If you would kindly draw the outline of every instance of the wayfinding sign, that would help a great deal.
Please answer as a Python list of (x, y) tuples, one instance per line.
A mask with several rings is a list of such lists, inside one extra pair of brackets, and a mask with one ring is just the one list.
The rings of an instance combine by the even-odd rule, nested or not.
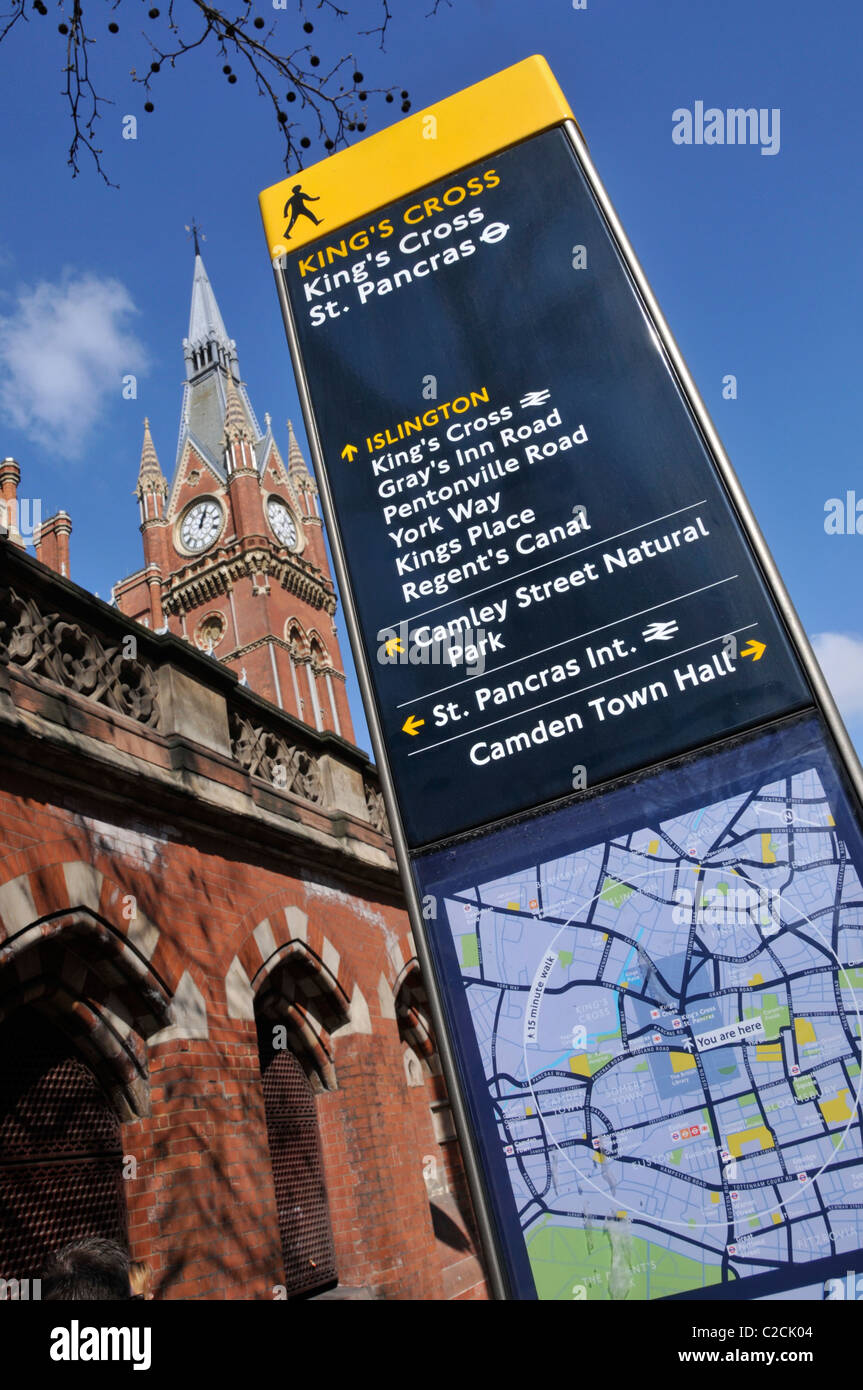
[(409, 844), (418, 846), (605, 780), (808, 702), (809, 696), (719, 476), (567, 137), (558, 126), (436, 181), (289, 254), (283, 273), (348, 563), (379, 716)]
[[(267, 191), (260, 200), (401, 866), (408, 877), (416, 935), (442, 1012), (437, 1016), (445, 1053), (458, 1041), (448, 1079), (464, 1103), (465, 1140), (500, 1289), (523, 1297), (615, 1296), (605, 1275), (577, 1277), (595, 1210), (621, 1189), (620, 1165), (643, 1184), (661, 1148), (670, 1190), (690, 1162), (687, 1144), (725, 1130), (723, 1064), (733, 1052), (742, 1064), (733, 1073), (758, 1094), (749, 1062), (783, 1042), (770, 1003), (729, 996), (695, 903), (676, 901), (680, 886), (704, 896), (719, 853), (717, 892), (726, 899), (732, 874), (755, 892), (756, 917), (744, 905), (745, 930), (762, 927), (760, 892), (773, 891), (770, 865), (783, 863), (769, 826), (746, 830), (761, 836), (761, 877), (733, 855), (743, 769), (753, 765), (751, 796), (778, 803), (767, 767), (735, 745), (701, 777), (695, 752), (819, 707), (840, 741), (799, 774), (775, 828), (781, 836), (808, 793), (838, 825), (839, 803), (829, 799), (853, 755), (707, 417), (588, 158), (577, 125), (543, 60), (533, 58)], [(688, 1264), (691, 1192), (685, 1186), (660, 1210), (650, 1199), (676, 1271), (638, 1285), (643, 1297), (684, 1292), (693, 1284), (737, 1279), (726, 1246), (740, 1250), (724, 1160), (714, 1154), (710, 1233)], [(621, 1097), (614, 1118), (591, 1101), (613, 1070)], [(765, 999), (780, 1000), (775, 947), (763, 945), (772, 962), (740, 990), (771, 980)], [(698, 1089), (701, 1118), (690, 1120), (688, 1101), (666, 1136), (659, 1117)], [(645, 1215), (637, 1192), (612, 1217), (626, 1230)], [(751, 1157), (751, 1142), (728, 1139), (718, 1152)], [(678, 930), (663, 933), (657, 919), (684, 911)], [(836, 790), (844, 815), (853, 816), (853, 792)], [(657, 769), (689, 754), (688, 772)], [(791, 743), (761, 740), (758, 749), (791, 750)], [(637, 1096), (651, 1092), (656, 1124)], [(841, 1009), (846, 1047), (856, 1036)], [(640, 1141), (618, 1142), (628, 1122)], [(788, 1078), (791, 1110), (803, 1099)], [(630, 791), (601, 789), (628, 778)]]

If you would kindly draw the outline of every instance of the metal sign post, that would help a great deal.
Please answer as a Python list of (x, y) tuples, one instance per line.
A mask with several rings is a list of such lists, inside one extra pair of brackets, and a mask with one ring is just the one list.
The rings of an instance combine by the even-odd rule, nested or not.
[[(863, 1243), (855, 1216), (839, 1245), (828, 1226), (858, 1123), (860, 1023), (854, 991), (863, 942), (851, 919), (863, 864), (859, 819), (863, 776), (826, 686), (712, 425), (593, 167), (576, 123), (544, 60), (534, 57), (262, 193), (261, 206), (366, 709), (495, 1293), (520, 1298), (693, 1296), (697, 1290), (803, 1286), (809, 1224), (824, 1221), (829, 1255), (851, 1269)], [(659, 1247), (664, 1272), (651, 1278), (650, 1247)], [(753, 1114), (734, 1110), (752, 1095)]]

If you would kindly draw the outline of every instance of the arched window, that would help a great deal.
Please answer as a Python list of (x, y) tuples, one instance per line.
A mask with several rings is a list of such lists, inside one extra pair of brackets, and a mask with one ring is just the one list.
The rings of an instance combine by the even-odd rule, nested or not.
[(314, 675), (314, 686), (316, 709), (319, 720), (318, 728), (330, 727), (340, 735), (341, 730), (331, 675), (332, 665), (331, 658), (318, 633), (313, 631), (310, 636), (311, 669)]
[(300, 719), (305, 719), (305, 701), (300, 692), (297, 670), (299, 666), (308, 660), (308, 649), (305, 634), (297, 619), (293, 618), (287, 621), (285, 628), (285, 634), (288, 645), (292, 684), (297, 714)]
[(322, 704), (318, 682), (325, 663), (325, 654), (317, 634), (311, 633), (309, 640), (310, 661), (307, 669), (309, 686), (314, 712), (316, 728), (321, 731), (325, 728), (324, 709)]
[(49, 1255), (72, 1239), (92, 1235), (128, 1243), (120, 1120), (106, 1092), (93, 1071), (66, 1034), (38, 1010), (26, 1006), (15, 1010), (0, 1026), (0, 1277), (6, 1279), (39, 1278)]
[(0, 969), (0, 1278), (39, 1277), (49, 1254), (76, 1238), (96, 1235), (126, 1243), (126, 1208), (121, 1125), (149, 1113), (146, 1039), (171, 1022), (171, 1004), (163, 981), (151, 971), (148, 961), (109, 924), (81, 906), (55, 912), (35, 933), (26, 930), (5, 943)]
[[(304, 1067), (290, 1046), (291, 1026), (276, 1023), (260, 1009), (256, 1014), (258, 1045), (268, 1138), (283, 1257), (285, 1286), (288, 1297), (309, 1296), (337, 1283), (334, 1243), (325, 1182), (315, 1091)], [(321, 1081), (313, 1074), (321, 1090)]]

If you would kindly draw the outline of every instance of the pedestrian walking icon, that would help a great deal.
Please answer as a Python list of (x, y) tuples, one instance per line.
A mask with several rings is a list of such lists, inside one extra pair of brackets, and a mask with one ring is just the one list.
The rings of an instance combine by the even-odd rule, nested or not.
[(293, 228), (299, 216), (307, 217), (315, 226), (320, 225), (321, 219), (306, 207), (306, 202), (319, 201), (318, 197), (304, 193), (300, 184), (292, 185), (292, 192), (285, 204), (282, 216), (287, 217), (290, 209), (290, 220), (284, 234), (285, 238), (289, 239)]

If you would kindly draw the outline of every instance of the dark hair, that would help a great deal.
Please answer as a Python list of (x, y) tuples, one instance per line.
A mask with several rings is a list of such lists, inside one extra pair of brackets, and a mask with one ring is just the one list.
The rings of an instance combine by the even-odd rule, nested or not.
[(112, 1240), (96, 1237), (88, 1237), (71, 1241), (51, 1256), (43, 1273), (42, 1300), (66, 1301), (103, 1300), (129, 1300), (131, 1293), (129, 1275), (129, 1256), (120, 1244)]

